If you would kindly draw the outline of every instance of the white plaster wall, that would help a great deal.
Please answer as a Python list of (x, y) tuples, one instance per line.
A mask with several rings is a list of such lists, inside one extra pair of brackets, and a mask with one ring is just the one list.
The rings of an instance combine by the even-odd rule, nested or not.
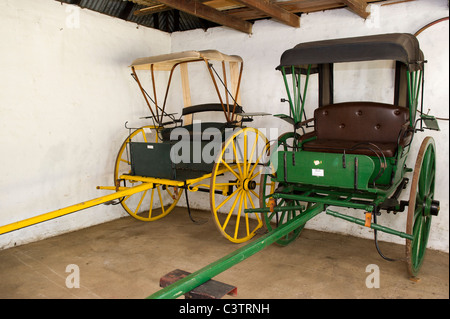
[[(120, 146), (128, 133), (124, 126), (125, 121), (135, 121), (138, 117), (148, 115), (147, 107), (130, 73), (129, 65), (135, 58), (170, 52), (171, 39), (169, 34), (130, 23), (69, 5), (64, 5), (52, 0), (1, 0), (0, 5), (0, 152), (1, 173), (0, 184), (0, 225), (5, 225), (100, 196), (109, 192), (95, 189), (97, 185), (113, 185), (113, 165)], [(77, 213), (0, 236), (0, 249), (36, 240), (100, 223), (126, 215), (122, 207), (101, 205)]]
[[(216, 49), (224, 53), (240, 55), (244, 60), (244, 70), (242, 88), (242, 104), (247, 112), (263, 111), (275, 114), (288, 112), (287, 105), (280, 103), (280, 98), (286, 96), (281, 76), (275, 68), (283, 51), (299, 43), (316, 40), (395, 32), (403, 32), (414, 33), (427, 23), (449, 15), (447, 0), (420, 0), (387, 6), (371, 5), (372, 15), (365, 21), (355, 14), (346, 9), (327, 11), (302, 15), (300, 28), (296, 29), (268, 20), (259, 21), (254, 24), (252, 36), (221, 27), (177, 33), (172, 34), (172, 52), (188, 50)], [(428, 29), (418, 36), (423, 51), (427, 59), (425, 109), (431, 108), (430, 113), (448, 119), (449, 98), (448, 91), (448, 67), (449, 27), (448, 22), (443, 22)], [(440, 216), (433, 220), (429, 247), (448, 252), (449, 247), (448, 164), (448, 121), (440, 121), (441, 131), (436, 133), (428, 131), (416, 134), (408, 162), (409, 167), (413, 167), (421, 141), (429, 134), (436, 139), (438, 158), (436, 193), (435, 198), (439, 199), (441, 204)], [(315, 229), (364, 237), (373, 238), (372, 230), (322, 214), (307, 223), (306, 227)], [(373, 68), (378, 69), (375, 77), (371, 78), (370, 87), (378, 85), (385, 91), (371, 90), (371, 98), (380, 101), (385, 101), (387, 93), (392, 98), (393, 82), (385, 74), (386, 65), (377, 63)], [(338, 93), (337, 100), (347, 100), (358, 99), (352, 86), (368, 83), (354, 77), (359, 73), (339, 66), (335, 74), (348, 83), (338, 83), (343, 87), (348, 84), (351, 90), (342, 90)], [(383, 214), (378, 220), (380, 224), (405, 231), (406, 213), (394, 215)], [(253, 121), (252, 126), (260, 128), (277, 127), (280, 133), (291, 128), (282, 121), (271, 117), (263, 117)], [(209, 210), (208, 194), (191, 194), (190, 199), (191, 206)], [(204, 85), (209, 85), (200, 77), (195, 75), (190, 80), (200, 88), (200, 95), (205, 99)], [(404, 239), (381, 233), (380, 240), (404, 243)], [(307, 106), (315, 107), (317, 99), (315, 94), (307, 97)], [(362, 218), (361, 212), (352, 210), (341, 209), (342, 212)], [(409, 191), (405, 191), (403, 199), (407, 199)], [(185, 205), (183, 197), (179, 205)], [(195, 92), (194, 84), (191, 88)], [(361, 89), (371, 88), (367, 86)]]

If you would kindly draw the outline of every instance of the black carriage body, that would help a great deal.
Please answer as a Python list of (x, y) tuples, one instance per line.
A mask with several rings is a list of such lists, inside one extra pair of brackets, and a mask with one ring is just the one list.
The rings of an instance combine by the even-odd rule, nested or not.
[(166, 128), (160, 132), (161, 142), (157, 143), (131, 142), (130, 147), (132, 175), (177, 180), (186, 180), (199, 177), (211, 172), (215, 163), (214, 161), (222, 145), (226, 138), (233, 130), (233, 126), (227, 125), (227, 123), (208, 122), (204, 123), (196, 123), (180, 127)]
[[(211, 172), (214, 165), (214, 161), (210, 162), (205, 162), (203, 156), (196, 156), (205, 150), (205, 147), (214, 148), (212, 144), (216, 144), (219, 148), (221, 144), (213, 141), (199, 141), (195, 144), (190, 142), (179, 141), (177, 142), (149, 143), (139, 142), (131, 142), (130, 144), (132, 175), (176, 180), (186, 180), (199, 177), (207, 173)], [(180, 154), (175, 155), (173, 150), (176, 143), (181, 143), (176, 147)]]
[[(317, 210), (327, 210), (327, 214), (374, 229), (375, 239), (377, 229), (406, 239), (406, 258), (409, 274), (415, 277), (421, 267), (428, 239), (432, 216), (438, 213), (439, 201), (433, 199), (436, 168), (435, 145), (431, 137), (425, 138), (421, 145), (414, 169), (408, 168), (406, 162), (412, 140), (416, 132), (423, 130), (422, 121), (428, 128), (438, 130), (436, 120), (433, 116), (423, 115), (421, 101), (423, 101), (424, 58), (415, 35), (400, 33), (387, 34), (302, 43), (284, 52), (277, 68), (282, 72), (291, 114), (274, 115), (293, 124), (293, 132), (280, 136), (276, 144), (277, 152), (271, 153), (271, 163), (277, 163), (274, 174), (262, 178), (261, 184), (264, 190), (271, 184), (272, 191), (262, 194), (262, 200), (270, 206), (270, 213), (265, 218), (266, 225), (283, 225), (294, 219), (309, 220), (317, 214)], [(335, 63), (368, 61), (387, 60), (394, 61), (393, 72), (395, 84), (392, 104), (369, 101), (351, 101), (340, 103), (334, 103), (334, 85), (333, 72)], [(408, 206), (406, 232), (400, 232), (377, 224), (376, 217), (383, 211), (402, 212)], [(312, 118), (308, 119), (304, 109), (309, 76), (317, 72), (319, 93), (318, 104)], [(365, 220), (329, 210), (329, 206), (352, 208), (365, 211)], [(398, 201), (410, 178), (406, 175), (413, 171), (409, 201)], [(280, 240), (280, 244), (288, 244), (300, 234), (302, 226)], [(285, 218), (275, 215), (276, 211), (283, 212)], [(306, 210), (301, 206), (306, 202)], [(313, 126), (313, 131), (306, 131)]]

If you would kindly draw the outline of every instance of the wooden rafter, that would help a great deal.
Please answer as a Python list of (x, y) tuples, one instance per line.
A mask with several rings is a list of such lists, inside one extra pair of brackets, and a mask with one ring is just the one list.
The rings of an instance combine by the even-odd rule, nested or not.
[(300, 17), (284, 9), (273, 2), (266, 0), (238, 0), (238, 1), (255, 10), (263, 12), (266, 15), (278, 21), (288, 25), (296, 28), (300, 27)]
[(366, 1), (364, 0), (340, 0), (346, 5), (354, 12), (364, 19), (366, 19), (369, 15), (370, 13), (366, 11), (366, 9), (368, 5)]
[(252, 25), (251, 23), (228, 15), (222, 12), (204, 4), (197, 0), (163, 0), (158, 2), (173, 8), (187, 13), (219, 24), (225, 26), (247, 33), (251, 33), (252, 29)]
[(163, 4), (158, 4), (134, 11), (133, 15), (134, 14), (136, 16), (142, 16), (151, 14), (164, 11), (171, 9), (170, 8)]
[(415, 0), (391, 0), (387, 1), (373, 0), (286, 0), (282, 1), (270, 0), (160, 0), (130, 0), (135, 3), (149, 7), (135, 11), (134, 15), (146, 15), (174, 9), (185, 12), (203, 19), (247, 33), (251, 33), (252, 25), (248, 21), (263, 18), (271, 18), (287, 25), (294, 27), (300, 27), (300, 20), (299, 13), (306, 13), (347, 7), (347, 8), (365, 20), (370, 14), (367, 10), (368, 4), (373, 2), (384, 3), (388, 4)]
[(214, 8), (221, 11), (226, 10), (234, 9), (237, 8), (244, 7), (244, 5), (238, 1), (236, 0), (206, 0), (202, 1), (204, 4)]
[[(308, 13), (320, 11), (327, 10), (342, 8), (348, 6), (341, 0), (288, 0), (286, 1), (278, 1), (277, 4), (280, 7), (292, 13)], [(231, 15), (231, 16), (245, 20), (258, 19), (268, 17), (263, 12), (254, 10), (254, 9), (247, 7), (233, 9), (227, 11), (227, 14)], [(380, 0), (367, 0), (366, 3), (380, 2)], [(362, 15), (363, 14), (361, 9), (360, 11)], [(384, 3), (383, 1), (380, 3)]]
[[(158, 3), (148, 2), (144, 0), (134, 0), (134, 2), (143, 5), (148, 5), (148, 7), (137, 10), (133, 14), (137, 16), (142, 16), (165, 11), (172, 9), (170, 7), (164, 4)], [(234, 0), (198, 0), (208, 6), (221, 11), (245, 7), (244, 5)]]

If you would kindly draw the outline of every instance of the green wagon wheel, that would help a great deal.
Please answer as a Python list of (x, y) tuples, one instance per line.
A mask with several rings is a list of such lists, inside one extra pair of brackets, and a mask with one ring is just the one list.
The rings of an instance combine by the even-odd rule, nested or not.
[[(143, 221), (155, 221), (165, 216), (173, 210), (182, 194), (183, 189), (161, 184), (155, 184), (154, 188), (125, 197), (120, 200), (122, 206), (128, 214), (137, 219)], [(114, 171), (114, 182), (117, 189), (124, 187), (123, 182), (128, 184), (124, 186), (136, 186), (142, 182), (130, 180), (122, 181), (119, 176), (131, 173), (131, 160), (129, 142), (158, 142), (158, 129), (153, 126), (144, 126), (134, 131), (125, 139), (120, 148), (115, 162)]]
[(436, 166), (435, 143), (432, 137), (426, 137), (422, 143), (416, 161), (411, 186), (408, 211), (407, 220), (406, 233), (414, 235), (413, 241), (406, 239), (406, 254), (407, 268), (410, 275), (416, 277), (423, 262), (430, 231), (432, 215), (437, 215), (439, 208), (439, 203), (434, 200), (435, 176)]
[[(275, 173), (275, 169), (271, 162), (269, 165), (270, 172), (261, 175), (260, 186), (260, 208), (268, 207), (271, 196), (275, 189), (283, 187), (283, 183), (279, 183), (272, 179), (272, 177)], [(301, 214), (304, 210), (289, 210), (282, 212), (275, 212), (264, 214), (263, 222), (268, 231), (271, 231), (284, 224)], [(275, 141), (271, 148), (271, 154), (277, 150), (283, 151), (292, 150), (294, 138), (298, 139), (300, 135), (289, 132), (280, 136), (276, 142)], [(297, 239), (304, 227), (303, 225), (278, 240), (276, 243), (281, 246), (285, 246)], [(300, 206), (305, 203), (295, 200), (289, 200), (281, 199), (277, 204), (277, 206)]]

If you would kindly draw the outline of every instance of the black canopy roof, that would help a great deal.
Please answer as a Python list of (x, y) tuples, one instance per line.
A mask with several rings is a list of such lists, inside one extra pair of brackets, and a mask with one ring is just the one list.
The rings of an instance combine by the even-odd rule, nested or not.
[[(408, 66), (411, 71), (421, 69), (424, 59), (422, 51), (420, 50), (418, 40), (414, 35), (405, 33), (393, 33), (389, 34), (385, 34), (328, 40), (301, 43), (283, 53), (280, 60), (280, 65), (276, 68), (280, 71), (282, 66), (289, 67), (295, 66), (296, 67), (306, 68), (309, 63), (313, 65), (312, 73), (318, 69), (314, 68), (317, 64), (360, 61), (383, 60), (393, 60), (401, 62)], [(285, 70), (290, 73), (290, 68)]]

